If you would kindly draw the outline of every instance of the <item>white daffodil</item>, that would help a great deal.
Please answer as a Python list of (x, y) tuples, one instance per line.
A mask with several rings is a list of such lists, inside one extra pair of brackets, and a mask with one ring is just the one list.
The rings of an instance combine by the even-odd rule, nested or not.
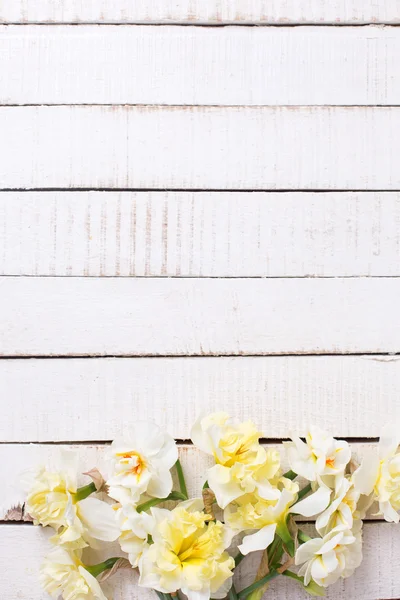
[(336, 488), (333, 494), (333, 497), (329, 505), (318, 517), (316, 521), (316, 527), (319, 534), (323, 536), (333, 530), (350, 530), (353, 526), (354, 519), (362, 516), (358, 510), (358, 504), (360, 497), (360, 493), (355, 489), (353, 479), (347, 476), (338, 479)]
[(153, 542), (143, 554), (139, 562), (140, 579), (139, 585), (157, 590), (163, 593), (173, 593), (180, 589), (187, 596), (188, 600), (209, 600), (210, 596), (214, 598), (224, 598), (230, 588), (234, 561), (225, 550), (229, 546), (231, 539), (224, 525), (218, 521), (209, 521), (210, 517), (202, 511), (203, 504), (201, 500), (183, 502), (171, 511), (155, 508), (152, 512), (158, 523), (153, 532)]
[(73, 549), (82, 548), (89, 545), (96, 546), (98, 541), (116, 541), (119, 533), (113, 509), (107, 504), (96, 498), (88, 497), (79, 501), (77, 495), (77, 473), (78, 469), (76, 453), (64, 451), (60, 456), (60, 471), (50, 471), (43, 467), (34, 473), (25, 474), (24, 479), (27, 496), (25, 504), (26, 512), (33, 518), (35, 525), (50, 526), (58, 533), (51, 538), (51, 542)]
[(292, 436), (292, 442), (283, 442), (288, 452), (289, 463), (292, 470), (299, 475), (312, 482), (319, 481), (333, 488), (335, 477), (343, 475), (347, 465), (351, 458), (351, 450), (349, 444), (345, 441), (336, 440), (327, 433), (317, 427), (311, 427), (306, 436), (306, 442), (304, 442), (297, 436)]
[(138, 513), (133, 505), (125, 505), (117, 510), (117, 517), (121, 532), (119, 542), (122, 550), (128, 554), (129, 560), (133, 567), (137, 567), (143, 552), (149, 548), (149, 538), (153, 533), (154, 528), (156, 524), (156, 520), (151, 512), (150, 514), (145, 512)]
[(287, 519), (290, 512), (309, 517), (321, 512), (321, 507), (327, 506), (327, 499), (330, 495), (330, 491), (327, 492), (323, 489), (296, 503), (298, 497), (299, 485), (286, 478), (281, 478), (277, 486), (278, 500), (266, 500), (255, 494), (243, 495), (225, 508), (224, 515), (226, 524), (235, 532), (252, 532), (244, 538), (239, 550), (244, 554), (267, 548), (273, 540), (276, 532), (286, 543), (292, 542), (287, 527)]
[(400, 499), (400, 452), (397, 452), (400, 441), (400, 426), (387, 425), (384, 429), (379, 444), (378, 453), (365, 458), (361, 465), (353, 475), (356, 489), (362, 494), (370, 497), (371, 503), (378, 500), (379, 506), (379, 514), (383, 515), (384, 519), (389, 522), (399, 523)]
[(80, 559), (80, 554), (67, 551), (62, 548), (55, 548), (46, 558), (40, 570), (40, 582), (45, 591), (53, 598), (57, 598), (61, 597), (65, 600), (107, 600), (98, 582), (84, 567)]
[(155, 424), (146, 422), (137, 422), (130, 440), (122, 441), (117, 440), (112, 443), (110, 453), (112, 464), (112, 474), (107, 483), (109, 487), (109, 495), (122, 504), (139, 502), (141, 494), (145, 493), (151, 497), (164, 498), (170, 494), (173, 484), (170, 470), (178, 459), (178, 452), (174, 439), (168, 434), (164, 432)]
[(208, 470), (207, 475), (208, 482), (216, 497), (218, 505), (223, 509), (231, 502), (242, 495), (255, 492), (261, 497), (267, 500), (277, 500), (279, 496), (275, 484), (280, 475), (280, 457), (278, 452), (271, 449), (267, 450), (260, 445), (259, 440), (260, 434), (252, 422), (240, 423), (235, 422), (225, 413), (216, 413), (206, 417), (200, 417), (195, 424), (191, 434), (193, 443), (200, 449), (214, 457), (216, 464)]
[(296, 565), (301, 565), (299, 572), (299, 576), (304, 576), (304, 586), (309, 585), (310, 581), (314, 581), (318, 585), (322, 587), (326, 587), (336, 582), (340, 577), (344, 578), (350, 576), (359, 565), (362, 559), (361, 540), (361, 533), (359, 530), (355, 536), (352, 531), (333, 531), (322, 538), (317, 538), (309, 540), (298, 548), (295, 557), (295, 561)]

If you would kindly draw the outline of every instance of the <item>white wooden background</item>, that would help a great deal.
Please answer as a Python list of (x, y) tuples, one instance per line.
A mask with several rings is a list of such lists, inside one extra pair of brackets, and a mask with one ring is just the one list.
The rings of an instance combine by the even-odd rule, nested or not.
[[(37, 582), (37, 569), (48, 546), (47, 533), (22, 522), (7, 522), (7, 511), (24, 500), (14, 482), (20, 471), (44, 459), (52, 462), (61, 444), (79, 446), (83, 471), (103, 461), (105, 444), (143, 416), (154, 418), (181, 442), (181, 456), (196, 494), (207, 460), (186, 444), (198, 408), (227, 409), (237, 417), (257, 420), (267, 443), (278, 443), (292, 429), (316, 423), (349, 440), (360, 458), (375, 448), (382, 424), (400, 419), (400, 27), (400, 2), (394, 0), (0, 0), (0, 336), (0, 481), (0, 597), (9, 600), (46, 600)], [(337, 584), (328, 593), (329, 600), (391, 600), (400, 598), (400, 528), (377, 520), (365, 524), (365, 561), (353, 578)], [(134, 574), (115, 580), (115, 600), (150, 600), (154, 596), (136, 588)], [(266, 598), (300, 600), (306, 597), (292, 581), (277, 581), (271, 587)], [(250, 584), (258, 561), (243, 562), (240, 586)]]

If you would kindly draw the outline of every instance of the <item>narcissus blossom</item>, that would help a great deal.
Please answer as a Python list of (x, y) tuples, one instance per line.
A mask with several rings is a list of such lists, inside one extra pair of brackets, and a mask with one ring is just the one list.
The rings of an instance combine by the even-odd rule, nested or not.
[(40, 570), (40, 582), (45, 591), (53, 598), (57, 598), (61, 597), (65, 600), (107, 600), (98, 582), (84, 567), (80, 559), (80, 553), (75, 553), (59, 548), (55, 548), (46, 558)]
[(229, 546), (231, 539), (224, 525), (218, 521), (209, 521), (211, 517), (202, 512), (202, 500), (193, 500), (182, 503), (172, 511), (152, 509), (158, 524), (153, 533), (153, 543), (144, 553), (139, 562), (140, 576), (139, 585), (152, 588), (164, 593), (171, 593), (180, 589), (191, 600), (209, 600), (210, 596), (214, 598), (224, 598), (230, 588), (234, 561), (225, 550)]
[(156, 520), (152, 512), (148, 513), (144, 512), (138, 513), (133, 505), (125, 505), (117, 510), (117, 517), (121, 532), (119, 542), (122, 550), (128, 554), (129, 560), (133, 567), (137, 567), (140, 559), (144, 551), (148, 549), (149, 545), (149, 537), (153, 534), (154, 528), (156, 524)]
[(320, 512), (322, 506), (326, 507), (327, 501), (325, 491), (318, 491), (296, 504), (299, 488), (298, 484), (286, 478), (281, 478), (277, 485), (278, 499), (270, 501), (261, 498), (256, 494), (248, 494), (242, 496), (226, 507), (224, 514), (226, 524), (235, 532), (254, 532), (245, 537), (239, 549), (245, 555), (251, 552), (266, 549), (273, 540), (276, 532), (284, 539), (288, 539), (289, 534), (286, 523), (289, 513), (293, 512), (308, 517), (312, 516)]
[(117, 440), (112, 443), (110, 453), (112, 464), (112, 474), (107, 483), (109, 487), (109, 495), (122, 504), (139, 502), (141, 494), (145, 493), (151, 497), (160, 498), (167, 497), (172, 490), (173, 481), (170, 471), (178, 458), (177, 448), (174, 439), (167, 433), (163, 431), (155, 424), (146, 422), (137, 422), (130, 440)]
[(63, 452), (60, 456), (60, 471), (49, 471), (45, 468), (41, 468), (35, 473), (25, 474), (24, 478), (28, 493), (25, 504), (26, 512), (33, 518), (35, 525), (49, 526), (56, 530), (57, 534), (51, 538), (52, 542), (73, 549), (82, 548), (89, 545), (96, 546), (96, 541), (113, 541), (117, 539), (119, 533), (114, 512), (110, 506), (96, 498), (91, 497), (78, 501), (76, 497), (77, 488), (77, 455), (72, 452)]
[(397, 452), (400, 441), (400, 427), (391, 425), (384, 428), (379, 444), (378, 453), (370, 456), (366, 459), (363, 462), (353, 475), (356, 489), (362, 494), (370, 497), (371, 503), (376, 500), (379, 504), (379, 514), (383, 515), (384, 519), (389, 522), (399, 523), (400, 499), (400, 452)]
[(354, 520), (362, 518), (363, 516), (359, 509), (358, 504), (360, 497), (360, 493), (355, 489), (353, 479), (349, 476), (344, 476), (341, 478), (337, 479), (337, 484), (332, 496), (330, 504), (318, 517), (316, 521), (316, 527), (319, 534), (324, 535), (333, 530), (348, 530), (352, 529)]
[(362, 549), (361, 530), (354, 535), (353, 531), (333, 531), (322, 538), (315, 538), (308, 541), (298, 548), (295, 557), (295, 561), (296, 565), (301, 565), (299, 572), (299, 576), (304, 576), (304, 583), (307, 587), (311, 580), (321, 587), (326, 587), (336, 582), (340, 577), (344, 578), (350, 576), (359, 565), (362, 559)]
[(306, 437), (306, 442), (304, 442), (297, 436), (292, 436), (292, 442), (285, 442), (284, 445), (288, 452), (288, 458), (291, 469), (296, 473), (311, 482), (322, 481), (327, 485), (334, 485), (334, 478), (344, 474), (345, 469), (351, 458), (351, 450), (349, 444), (345, 441), (336, 440), (327, 433), (317, 427), (310, 427)]
[(252, 422), (237, 423), (231, 419), (227, 413), (216, 413), (206, 417), (198, 419), (193, 428), (191, 433), (193, 443), (200, 449), (214, 457), (216, 464), (208, 470), (207, 475), (209, 485), (216, 497), (219, 506), (224, 509), (231, 502), (243, 494), (256, 492), (262, 498), (269, 500), (277, 500), (279, 496), (275, 486), (275, 480), (280, 476), (280, 457), (278, 452), (272, 449), (267, 450), (259, 444), (260, 434)]

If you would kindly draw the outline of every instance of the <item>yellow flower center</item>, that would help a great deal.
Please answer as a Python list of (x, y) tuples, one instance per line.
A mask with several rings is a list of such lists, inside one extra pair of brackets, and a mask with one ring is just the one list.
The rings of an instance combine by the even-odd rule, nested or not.
[(145, 461), (141, 455), (135, 451), (128, 451), (130, 452), (117, 453), (117, 457), (121, 459), (120, 463), (128, 465), (134, 460), (134, 463), (129, 470), (132, 474), (136, 475), (138, 480), (146, 467)]

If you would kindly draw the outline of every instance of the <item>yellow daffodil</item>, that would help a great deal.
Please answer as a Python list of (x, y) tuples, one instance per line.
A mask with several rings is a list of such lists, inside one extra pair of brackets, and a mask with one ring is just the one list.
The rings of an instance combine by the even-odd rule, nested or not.
[(141, 495), (145, 493), (151, 497), (162, 498), (167, 497), (171, 492), (173, 483), (170, 471), (179, 457), (174, 439), (153, 423), (137, 422), (130, 440), (114, 441), (111, 446), (110, 457), (112, 464), (112, 474), (107, 482), (110, 496), (122, 504), (138, 503)]
[(208, 484), (215, 494), (219, 507), (224, 508), (241, 495), (255, 492), (261, 497), (268, 500), (278, 499), (279, 494), (276, 489), (275, 482), (280, 474), (280, 457), (278, 452), (272, 449), (268, 451), (259, 444), (260, 434), (252, 422), (236, 423), (225, 413), (216, 413), (206, 417), (199, 418), (192, 429), (192, 441), (199, 448), (214, 457), (216, 464), (207, 471)]
[(292, 436), (292, 442), (284, 442), (284, 445), (287, 450), (290, 467), (296, 473), (309, 481), (313, 482), (317, 481), (333, 487), (335, 484), (335, 477), (343, 475), (347, 465), (351, 458), (351, 450), (349, 444), (345, 441), (336, 440), (327, 433), (317, 427), (310, 427), (306, 437), (306, 442), (304, 442), (297, 436)]
[(309, 585), (311, 581), (322, 587), (326, 587), (336, 582), (340, 577), (344, 578), (349, 577), (360, 564), (362, 559), (362, 551), (361, 520), (356, 532), (350, 530), (337, 532), (333, 531), (322, 538), (317, 538), (309, 540), (298, 548), (296, 553), (295, 560), (296, 565), (301, 565), (299, 572), (299, 576), (304, 576), (304, 582), (305, 586)]
[(274, 538), (277, 528), (286, 533), (286, 522), (290, 507), (295, 503), (299, 489), (298, 484), (294, 483), (287, 479), (282, 479), (278, 489), (279, 499), (270, 501), (261, 498), (256, 494), (247, 494), (240, 497), (232, 503), (228, 505), (224, 512), (225, 523), (235, 532), (253, 532), (245, 537), (239, 548), (242, 554), (247, 554), (254, 551), (266, 549)]
[(248, 531), (254, 532), (244, 538), (242, 544), (239, 548), (243, 555), (253, 551), (266, 549), (274, 538), (276, 532), (286, 543), (291, 543), (291, 538), (287, 528), (287, 518), (291, 512), (307, 517), (313, 516), (326, 507), (331, 492), (325, 488), (321, 488), (303, 500), (297, 502), (299, 487), (297, 483), (282, 477), (277, 484), (278, 499), (270, 501), (261, 498), (256, 494), (243, 495), (228, 506), (224, 512), (226, 524), (235, 532)]
[(26, 512), (33, 518), (35, 525), (49, 526), (56, 530), (57, 534), (51, 538), (52, 542), (73, 549), (83, 548), (88, 545), (96, 546), (96, 540), (105, 541), (115, 541), (119, 534), (114, 512), (110, 506), (96, 498), (89, 497), (82, 500), (77, 500), (77, 454), (72, 452), (62, 452), (60, 458), (60, 471), (50, 471), (43, 467), (34, 473), (25, 474), (24, 479), (28, 495), (25, 504)]
[(202, 511), (202, 500), (195, 500), (182, 503), (172, 511), (154, 508), (152, 512), (158, 523), (153, 532), (153, 542), (143, 554), (139, 562), (140, 577), (139, 584), (144, 587), (149, 587), (164, 593), (172, 593), (180, 589), (191, 600), (209, 600), (210, 596), (214, 598), (224, 598), (230, 587), (234, 561), (225, 550), (230, 543), (231, 538), (223, 524), (217, 521), (210, 521), (210, 517)]
[(40, 570), (40, 582), (45, 591), (53, 598), (57, 598), (61, 597), (65, 600), (107, 600), (98, 582), (84, 567), (80, 559), (80, 554), (65, 550), (61, 548), (56, 548), (47, 556)]
[(384, 428), (379, 445), (378, 453), (367, 457), (353, 475), (356, 489), (362, 494), (370, 497), (371, 503), (376, 500), (379, 504), (379, 514), (383, 515), (384, 519), (389, 522), (399, 523), (400, 499), (400, 452), (397, 452), (400, 441), (400, 426), (389, 425)]

